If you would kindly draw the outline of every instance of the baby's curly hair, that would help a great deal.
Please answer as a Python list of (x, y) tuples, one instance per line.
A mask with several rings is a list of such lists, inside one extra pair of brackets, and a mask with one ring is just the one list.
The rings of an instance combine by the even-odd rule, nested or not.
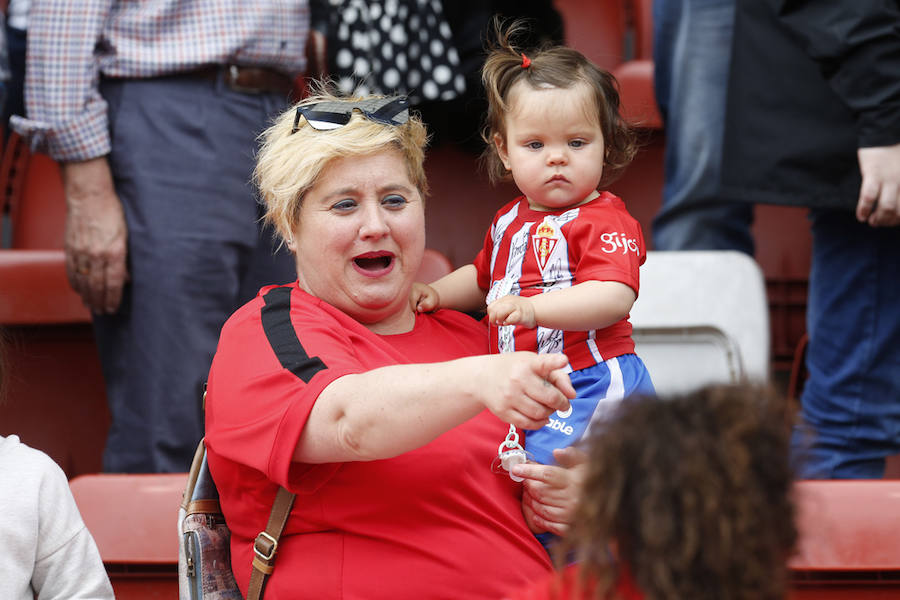
[[(510, 174), (501, 161), (494, 143), (494, 135), (506, 136), (505, 116), (510, 108), (510, 92), (516, 83), (522, 80), (534, 89), (549, 87), (567, 89), (583, 83), (589, 88), (596, 108), (596, 118), (603, 134), (606, 154), (602, 184), (606, 185), (615, 179), (633, 159), (638, 147), (635, 131), (621, 116), (618, 84), (613, 75), (597, 66), (576, 50), (563, 46), (546, 44), (534, 49), (519, 48), (515, 40), (524, 34), (527, 26), (524, 20), (516, 20), (509, 24), (498, 17), (493, 22), (493, 40), (487, 44), (488, 55), (482, 69), (482, 80), (488, 100), (488, 107), (481, 135), (487, 145), (481, 159), (493, 184)], [(523, 53), (530, 59), (529, 68), (523, 68)]]
[(637, 398), (626, 399), (609, 422), (591, 435), (586, 485), (568, 537), (560, 547), (559, 560), (573, 552), (581, 562), (580, 579), (597, 582), (596, 598), (608, 598), (618, 575), (616, 562), (626, 566), (647, 600), (689, 599), (693, 600), (784, 599), (787, 583), (787, 561), (796, 541), (789, 448), (791, 414), (787, 402), (768, 388), (741, 386), (712, 386), (671, 399)]

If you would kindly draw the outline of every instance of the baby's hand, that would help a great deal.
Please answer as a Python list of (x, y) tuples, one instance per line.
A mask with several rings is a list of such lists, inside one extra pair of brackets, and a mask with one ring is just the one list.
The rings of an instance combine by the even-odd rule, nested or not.
[(488, 305), (487, 312), (490, 323), (497, 326), (512, 325), (519, 325), (528, 328), (532, 328), (536, 327), (536, 323), (534, 309), (531, 301), (527, 298), (515, 295), (508, 295), (500, 298)]
[(424, 283), (414, 282), (410, 294), (410, 305), (413, 311), (418, 313), (427, 312), (432, 312), (440, 307), (439, 295), (435, 289), (429, 285)]

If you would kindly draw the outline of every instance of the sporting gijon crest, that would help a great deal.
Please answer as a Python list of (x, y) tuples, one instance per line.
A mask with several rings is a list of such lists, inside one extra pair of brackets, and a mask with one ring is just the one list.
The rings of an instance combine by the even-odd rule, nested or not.
[(551, 219), (545, 218), (537, 227), (532, 238), (532, 245), (536, 261), (540, 270), (543, 272), (559, 242), (561, 235), (559, 229)]

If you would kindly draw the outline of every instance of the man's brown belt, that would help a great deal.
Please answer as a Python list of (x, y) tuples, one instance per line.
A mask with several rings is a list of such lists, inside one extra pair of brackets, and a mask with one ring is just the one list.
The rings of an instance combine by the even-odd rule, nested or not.
[(292, 90), (294, 86), (293, 79), (281, 72), (262, 67), (258, 67), (231, 65), (211, 65), (197, 69), (174, 75), (176, 77), (200, 78), (202, 79), (217, 80), (221, 72), (224, 83), (231, 89), (240, 92), (253, 94), (270, 93), (277, 93), (287, 96)]

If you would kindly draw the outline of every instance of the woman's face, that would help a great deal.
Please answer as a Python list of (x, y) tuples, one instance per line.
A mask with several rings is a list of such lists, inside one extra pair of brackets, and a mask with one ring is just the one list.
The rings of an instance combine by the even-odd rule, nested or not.
[(424, 205), (418, 190), (410, 179), (402, 154), (394, 149), (367, 155), (333, 159), (326, 167), (304, 198), (290, 247), (295, 252), (299, 284), (302, 289), (334, 306), (378, 333), (399, 333), (411, 330), (414, 323), (414, 314), (409, 307), (408, 296), (423, 255), (425, 238)]

